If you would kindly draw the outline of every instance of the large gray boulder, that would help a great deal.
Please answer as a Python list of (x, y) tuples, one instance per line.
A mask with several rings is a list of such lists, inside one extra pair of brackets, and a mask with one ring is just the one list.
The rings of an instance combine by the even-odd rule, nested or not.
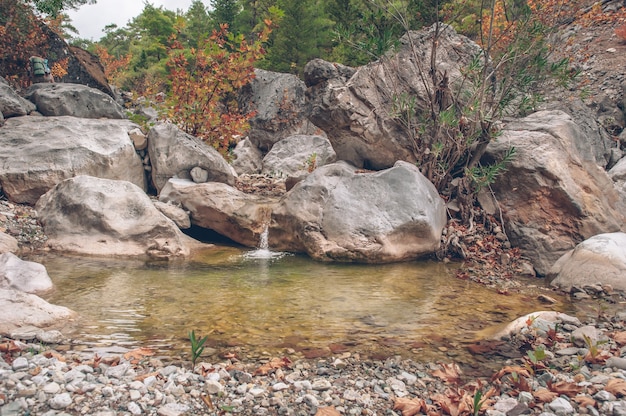
[[(347, 80), (343, 72), (328, 66), (328, 70), (313, 73), (319, 64), (305, 70), (311, 86), (308, 91), (311, 104), (310, 120), (325, 131), (337, 155), (338, 160), (345, 160), (356, 166), (379, 170), (391, 167), (398, 160), (416, 162), (415, 152), (420, 152), (394, 108), (394, 103), (402, 96), (415, 98), (414, 118), (419, 119), (421, 115), (428, 116), (429, 106), (427, 88), (432, 95), (438, 87), (433, 85), (429, 73), (432, 46), (435, 30), (435, 26), (421, 31), (411, 31), (401, 38), (398, 49), (377, 61), (361, 67)], [(439, 25), (440, 32), (437, 42), (436, 64), (439, 71), (446, 74), (453, 90), (460, 86), (463, 70), (482, 49), (468, 38), (457, 34), (451, 26)], [(323, 77), (320, 72), (332, 78), (319, 82)]]
[(606, 130), (598, 121), (596, 114), (589, 107), (579, 100), (563, 100), (556, 102), (548, 102), (543, 105), (544, 109), (555, 110), (560, 110), (568, 114), (575, 122), (578, 128), (571, 132), (572, 138), (581, 158), (587, 160), (591, 160), (604, 168), (608, 166), (613, 156), (613, 152), (619, 148), (619, 144), (609, 136)]
[(129, 182), (104, 179), (86, 176), (77, 176), (60, 183), (40, 198), (36, 206), (38, 217), (48, 238), (47, 244), (52, 250), (98, 256), (120, 256), (165, 259), (188, 256), (197, 243), (182, 233), (175, 223), (160, 212), (141, 188)]
[(260, 173), (263, 166), (263, 153), (247, 138), (238, 142), (233, 150), (234, 160), (230, 163), (238, 175), (247, 174), (256, 174)]
[(35, 111), (36, 108), (34, 104), (18, 95), (6, 82), (0, 82), (0, 113), (6, 118), (18, 116), (23, 116)]
[(14, 289), (0, 289), (0, 334), (7, 335), (19, 328), (23, 327), (34, 326), (40, 328), (46, 328), (58, 326), (75, 317), (76, 313), (65, 307), (50, 304), (36, 295), (27, 293)]
[(159, 123), (148, 132), (148, 151), (152, 165), (152, 180), (154, 185), (159, 193), (170, 178), (191, 179), (191, 171), (195, 168), (200, 168), (208, 173), (207, 181), (225, 183), (231, 185), (235, 184), (236, 173), (217, 150), (195, 137), (184, 132), (173, 124), (165, 123)]
[(83, 175), (129, 181), (143, 189), (147, 189), (144, 169), (140, 158), (136, 153), (128, 132), (139, 126), (127, 120), (101, 120), (87, 119), (66, 116), (62, 117), (19, 117), (8, 119), (4, 127), (0, 128), (0, 185), (7, 198), (16, 203), (35, 204), (41, 195), (63, 180), (78, 175)]
[(210, 229), (240, 244), (250, 247), (258, 247), (261, 235), (268, 225), (271, 212), (276, 201), (270, 198), (246, 194), (228, 185), (222, 183), (212, 182), (197, 184), (189, 180), (171, 179), (161, 191), (159, 198), (161, 202), (172, 202), (180, 205), (189, 212), (192, 223), (203, 228)]
[(374, 263), (381, 263), (412, 260), (435, 251), (439, 246), (442, 230), (446, 223), (445, 205), (434, 187), (414, 165), (399, 160), (392, 168), (378, 172), (361, 171), (344, 162), (327, 165), (315, 170), (285, 195), (273, 212), (269, 230), (269, 245), (274, 249), (283, 251), (304, 252), (316, 260)]
[(85, 85), (66, 83), (41, 83), (33, 84), (26, 92), (25, 97), (34, 103), (37, 107), (37, 111), (46, 116), (70, 116), (84, 118), (100, 118), (121, 119), (126, 118), (123, 107), (116, 102), (112, 97), (97, 89), (89, 87)]
[(596, 235), (584, 241), (562, 256), (553, 266), (548, 275), (551, 279), (551, 284), (567, 291), (574, 287), (582, 288), (586, 286), (609, 286), (617, 290), (626, 291), (626, 234), (621, 232)]
[(508, 166), (508, 171), (498, 177), (492, 187), (503, 212), (508, 236), (513, 245), (521, 248), (525, 256), (529, 258), (538, 273), (544, 276), (557, 259), (587, 238), (600, 233), (619, 231), (624, 224), (623, 204), (608, 174), (599, 166), (593, 158), (581, 156), (578, 143), (580, 130), (570, 116), (560, 111), (542, 111), (508, 124), (496, 141), (489, 144), (484, 160), (485, 164), (500, 159), (512, 146), (517, 150), (513, 160)]
[(295, 135), (286, 138), (275, 144), (263, 159), (262, 174), (273, 174), (281, 176), (297, 176), (308, 173), (316, 168), (336, 161), (336, 155), (328, 139), (322, 136), (312, 135)]
[(248, 136), (251, 142), (263, 152), (267, 152), (277, 142), (286, 137), (296, 134), (323, 134), (308, 118), (308, 109), (305, 96), (306, 90), (305, 84), (295, 75), (255, 69), (255, 78), (243, 88), (238, 99), (244, 112), (254, 112), (254, 116), (250, 120), (250, 129)]
[(34, 262), (22, 260), (12, 253), (5, 253), (0, 256), (0, 288), (7, 289), (14, 289), (28, 293), (40, 293), (52, 289), (53, 285), (45, 267), (41, 264)]

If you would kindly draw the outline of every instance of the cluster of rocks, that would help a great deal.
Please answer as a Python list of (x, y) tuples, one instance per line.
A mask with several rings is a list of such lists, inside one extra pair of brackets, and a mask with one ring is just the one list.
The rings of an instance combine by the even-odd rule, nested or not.
[(342, 415), (425, 414), (408, 410), (406, 406), (423, 401), (430, 414), (455, 414), (448, 410), (454, 403), (473, 398), (477, 388), (484, 394), (483, 414), (494, 416), (533, 414), (556, 416), (587, 414), (621, 416), (626, 414), (626, 313), (617, 314), (613, 319), (583, 324), (575, 317), (553, 312), (538, 312), (512, 323), (480, 355), (492, 355), (503, 367), (490, 378), (471, 373), (471, 364), (465, 374), (453, 363), (422, 363), (395, 357), (384, 360), (361, 359), (357, 353), (315, 360), (288, 358), (294, 351), (286, 351), (286, 357), (261, 359), (253, 362), (241, 362), (233, 358), (214, 363), (200, 362), (191, 372), (191, 363), (153, 357), (154, 352), (144, 348), (101, 357), (92, 353), (73, 351), (71, 345), (45, 346), (39, 341), (13, 341), (5, 338), (0, 340), (0, 414), (5, 415), (47, 415), (86, 414), (103, 416), (120, 415), (198, 415), (202, 414), (283, 415)]
[(0, 248), (0, 253), (8, 251), (13, 252), (17, 252), (18, 248), (22, 251), (31, 251), (41, 249), (45, 244), (47, 238), (40, 223), (37, 219), (33, 208), (29, 206), (20, 204), (14, 204), (0, 197), (0, 244), (4, 249)]

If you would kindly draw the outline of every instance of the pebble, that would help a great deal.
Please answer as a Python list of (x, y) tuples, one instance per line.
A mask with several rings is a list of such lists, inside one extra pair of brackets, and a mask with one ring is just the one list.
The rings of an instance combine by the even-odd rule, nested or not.
[[(320, 408), (334, 409), (342, 415), (401, 415), (393, 410), (395, 399), (425, 398), (432, 404), (434, 395), (452, 391), (450, 385), (432, 373), (441, 367), (436, 363), (424, 363), (393, 356), (383, 361), (362, 359), (356, 353), (348, 357), (312, 360), (296, 360), (290, 365), (260, 376), (256, 373), (262, 361), (202, 363), (192, 372), (186, 362), (171, 366), (158, 359), (147, 360), (137, 364), (120, 357), (95, 365), (89, 354), (70, 351), (50, 353), (51, 346), (34, 349), (39, 341), (33, 339), (32, 343), (19, 343), (21, 349), (8, 361), (0, 360), (0, 393), (0, 415), (20, 415), (25, 414), (51, 416), (84, 415), (106, 416), (129, 415), (172, 416), (213, 414), (207, 403), (209, 396), (214, 409), (229, 409), (226, 414), (249, 415), (315, 415)], [(491, 405), (480, 414), (492, 416), (536, 415), (551, 416), (565, 416), (582, 414), (626, 416), (626, 399), (611, 389), (611, 383), (626, 380), (626, 350), (611, 339), (611, 334), (626, 330), (625, 315), (603, 323), (584, 322), (563, 315), (561, 323), (555, 327), (559, 333), (558, 342), (545, 346), (545, 370), (539, 369), (529, 380), (533, 391), (520, 391), (503, 377), (496, 383), (500, 396), (490, 397)], [(612, 356), (604, 363), (585, 363), (581, 357), (585, 349), (574, 346), (571, 334), (576, 331), (590, 333), (593, 326), (597, 337), (606, 341), (596, 347), (610, 352)], [(595, 406), (582, 405), (562, 394), (539, 407), (533, 392), (560, 382), (570, 383), (580, 389), (577, 396), (595, 400)], [(541, 327), (534, 333), (526, 333), (510, 339), (512, 351), (516, 349), (515, 339), (520, 338), (525, 344), (545, 332)], [(514, 360), (502, 358), (502, 365), (523, 365), (523, 359)], [(495, 381), (486, 376), (481, 382), (485, 392)], [(9, 340), (0, 338), (0, 344)]]

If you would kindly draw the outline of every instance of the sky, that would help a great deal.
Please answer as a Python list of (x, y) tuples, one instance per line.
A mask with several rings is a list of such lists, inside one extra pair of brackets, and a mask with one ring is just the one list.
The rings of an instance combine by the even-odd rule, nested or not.
[[(106, 25), (114, 23), (123, 28), (132, 18), (138, 16), (144, 8), (144, 0), (97, 0), (97, 3), (92, 5), (89, 4), (81, 6), (78, 10), (68, 10), (67, 12), (71, 19), (72, 23), (79, 31), (79, 37), (96, 41), (100, 39), (104, 34), (103, 30)], [(186, 11), (192, 3), (192, 0), (151, 0), (148, 2), (156, 7), (163, 6), (165, 9), (175, 11), (179, 9)], [(203, 2), (208, 5), (208, 0)]]

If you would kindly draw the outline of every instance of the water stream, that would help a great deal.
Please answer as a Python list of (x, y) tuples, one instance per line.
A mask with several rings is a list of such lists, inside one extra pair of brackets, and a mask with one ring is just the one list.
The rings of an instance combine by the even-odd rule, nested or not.
[[(466, 354), (464, 345), (474, 339), (476, 332), (533, 311), (546, 309), (532, 293), (502, 295), (480, 285), (454, 278), (454, 265), (425, 261), (384, 265), (326, 264), (296, 255), (260, 255), (234, 247), (216, 247), (207, 250), (190, 261), (172, 262), (149, 262), (69, 257), (48, 255), (32, 259), (45, 264), (56, 288), (45, 300), (74, 309), (81, 317), (72, 328), (73, 336), (94, 350), (121, 347), (151, 346), (167, 354), (185, 354), (189, 347), (187, 335), (193, 328), (198, 335), (209, 335), (209, 353), (221, 354), (231, 351), (242, 357), (281, 354), (290, 349), (309, 356), (343, 352), (358, 352), (364, 356), (380, 357), (400, 354), (427, 359), (453, 358), (458, 361), (474, 360)], [(566, 311), (571, 305), (561, 302), (551, 308)]]

